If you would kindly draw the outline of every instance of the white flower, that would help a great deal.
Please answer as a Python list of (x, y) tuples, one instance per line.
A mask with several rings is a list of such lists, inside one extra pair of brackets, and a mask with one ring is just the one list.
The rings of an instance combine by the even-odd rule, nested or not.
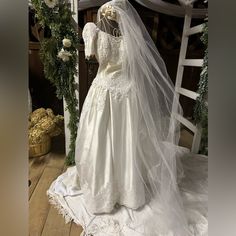
[(44, 0), (45, 4), (50, 8), (53, 8), (57, 5), (58, 1), (58, 0)]
[(63, 49), (61, 49), (58, 53), (57, 57), (63, 60), (64, 62), (69, 61), (70, 58), (69, 57), (73, 55), (69, 52)]
[(65, 38), (61, 41), (63, 42), (63, 46), (64, 46), (68, 48), (71, 46), (71, 41), (72, 40)]

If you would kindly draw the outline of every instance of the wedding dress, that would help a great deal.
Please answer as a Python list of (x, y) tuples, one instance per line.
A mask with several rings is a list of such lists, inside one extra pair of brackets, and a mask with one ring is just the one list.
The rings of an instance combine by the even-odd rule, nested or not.
[[(120, 0), (115, 0), (103, 5), (98, 12), (98, 23), (102, 22), (103, 28), (93, 23), (87, 23), (83, 30), (83, 37), (85, 44), (85, 55), (87, 59), (94, 54), (99, 63), (99, 69), (86, 97), (81, 114), (76, 143), (76, 166), (70, 168), (53, 182), (47, 193), (52, 203), (56, 205), (67, 221), (72, 220), (83, 226), (85, 235), (103, 236), (107, 235), (126, 236), (183, 236), (188, 235), (207, 236), (207, 160), (204, 156), (190, 154), (188, 150), (177, 146), (176, 141), (179, 132), (177, 123), (173, 121), (170, 111), (170, 106), (173, 110), (174, 94), (163, 62), (153, 46), (134, 11), (128, 1)], [(118, 37), (107, 32), (109, 19), (117, 19), (121, 33)], [(181, 112), (178, 105), (175, 111)], [(152, 122), (155, 117), (156, 124)]]

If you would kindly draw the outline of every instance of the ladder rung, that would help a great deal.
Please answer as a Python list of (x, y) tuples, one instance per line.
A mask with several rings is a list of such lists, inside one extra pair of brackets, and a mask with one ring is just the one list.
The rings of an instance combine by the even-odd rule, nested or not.
[(184, 66), (188, 66), (201, 67), (203, 64), (203, 59), (184, 59), (181, 64)]
[(193, 35), (199, 33), (201, 33), (203, 30), (203, 24), (202, 24), (195, 26), (191, 28), (189, 28), (185, 34), (185, 36), (188, 36)]
[(197, 131), (197, 127), (188, 120), (182, 116), (176, 113), (173, 114), (174, 116), (178, 121), (184, 125), (194, 133), (198, 132)]
[(180, 88), (177, 87), (176, 89), (176, 93), (177, 91), (178, 93), (190, 98), (194, 100), (196, 100), (196, 99), (199, 95), (199, 94), (193, 91), (186, 89), (182, 88), (178, 87)]

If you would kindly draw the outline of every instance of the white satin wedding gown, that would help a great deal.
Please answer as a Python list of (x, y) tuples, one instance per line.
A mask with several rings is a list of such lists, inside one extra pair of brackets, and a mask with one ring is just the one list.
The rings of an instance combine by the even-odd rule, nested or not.
[[(149, 203), (146, 197), (144, 185), (137, 170), (131, 143), (135, 134), (132, 128), (132, 116), (136, 115), (137, 105), (132, 85), (127, 78), (121, 76), (121, 69), (124, 50), (122, 37), (115, 37), (102, 31), (93, 23), (87, 23), (84, 28), (83, 35), (85, 46), (85, 57), (95, 55), (99, 63), (98, 73), (91, 86), (84, 103), (80, 119), (76, 144), (76, 166), (70, 168), (53, 182), (47, 193), (52, 203), (56, 205), (67, 221), (72, 220), (76, 223), (82, 225), (85, 230), (86, 235), (103, 236), (107, 235), (132, 236), (144, 235), (149, 236), (142, 231), (142, 225), (136, 225), (135, 219), (145, 218), (148, 214)], [(179, 148), (185, 170), (180, 186), (182, 196), (186, 211), (189, 216), (189, 225), (194, 235), (207, 235), (207, 222), (206, 217), (207, 195), (206, 191), (207, 185), (207, 159), (199, 155), (189, 155), (185, 148)], [(146, 155), (152, 155), (152, 149), (149, 145), (149, 141), (145, 134), (145, 126), (143, 130), (144, 136), (141, 148)], [(169, 236), (174, 235), (169, 232), (158, 236)], [(162, 228), (161, 216), (157, 223)]]

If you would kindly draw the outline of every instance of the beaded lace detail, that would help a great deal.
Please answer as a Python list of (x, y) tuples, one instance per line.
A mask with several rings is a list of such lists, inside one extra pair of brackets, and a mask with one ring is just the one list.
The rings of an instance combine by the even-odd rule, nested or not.
[(129, 190), (125, 189), (121, 186), (119, 186), (119, 183), (115, 181), (109, 183), (102, 188), (97, 192), (93, 193), (89, 187), (90, 185), (86, 182), (85, 181), (82, 185), (83, 180), (81, 178), (81, 188), (83, 191), (85, 197), (85, 201), (88, 200), (87, 205), (91, 212), (110, 212), (115, 208), (113, 207), (118, 206), (117, 202), (120, 205), (124, 205), (128, 206), (133, 209), (136, 209), (145, 204), (144, 191), (143, 189), (135, 188), (133, 188)]
[(118, 37), (113, 36), (101, 30), (93, 23), (87, 23), (84, 28), (83, 32), (83, 36), (85, 43), (85, 53), (86, 57), (94, 54), (99, 62), (99, 67), (97, 75), (92, 84), (89, 93), (96, 93), (97, 101), (91, 101), (91, 96), (87, 96), (83, 106), (83, 115), (85, 115), (88, 110), (95, 108), (98, 110), (103, 110), (104, 108), (106, 99), (110, 96), (117, 101), (120, 101), (129, 95), (132, 85), (129, 79), (123, 75), (121, 75), (122, 60), (124, 56), (124, 51), (123, 40), (122, 36)]

